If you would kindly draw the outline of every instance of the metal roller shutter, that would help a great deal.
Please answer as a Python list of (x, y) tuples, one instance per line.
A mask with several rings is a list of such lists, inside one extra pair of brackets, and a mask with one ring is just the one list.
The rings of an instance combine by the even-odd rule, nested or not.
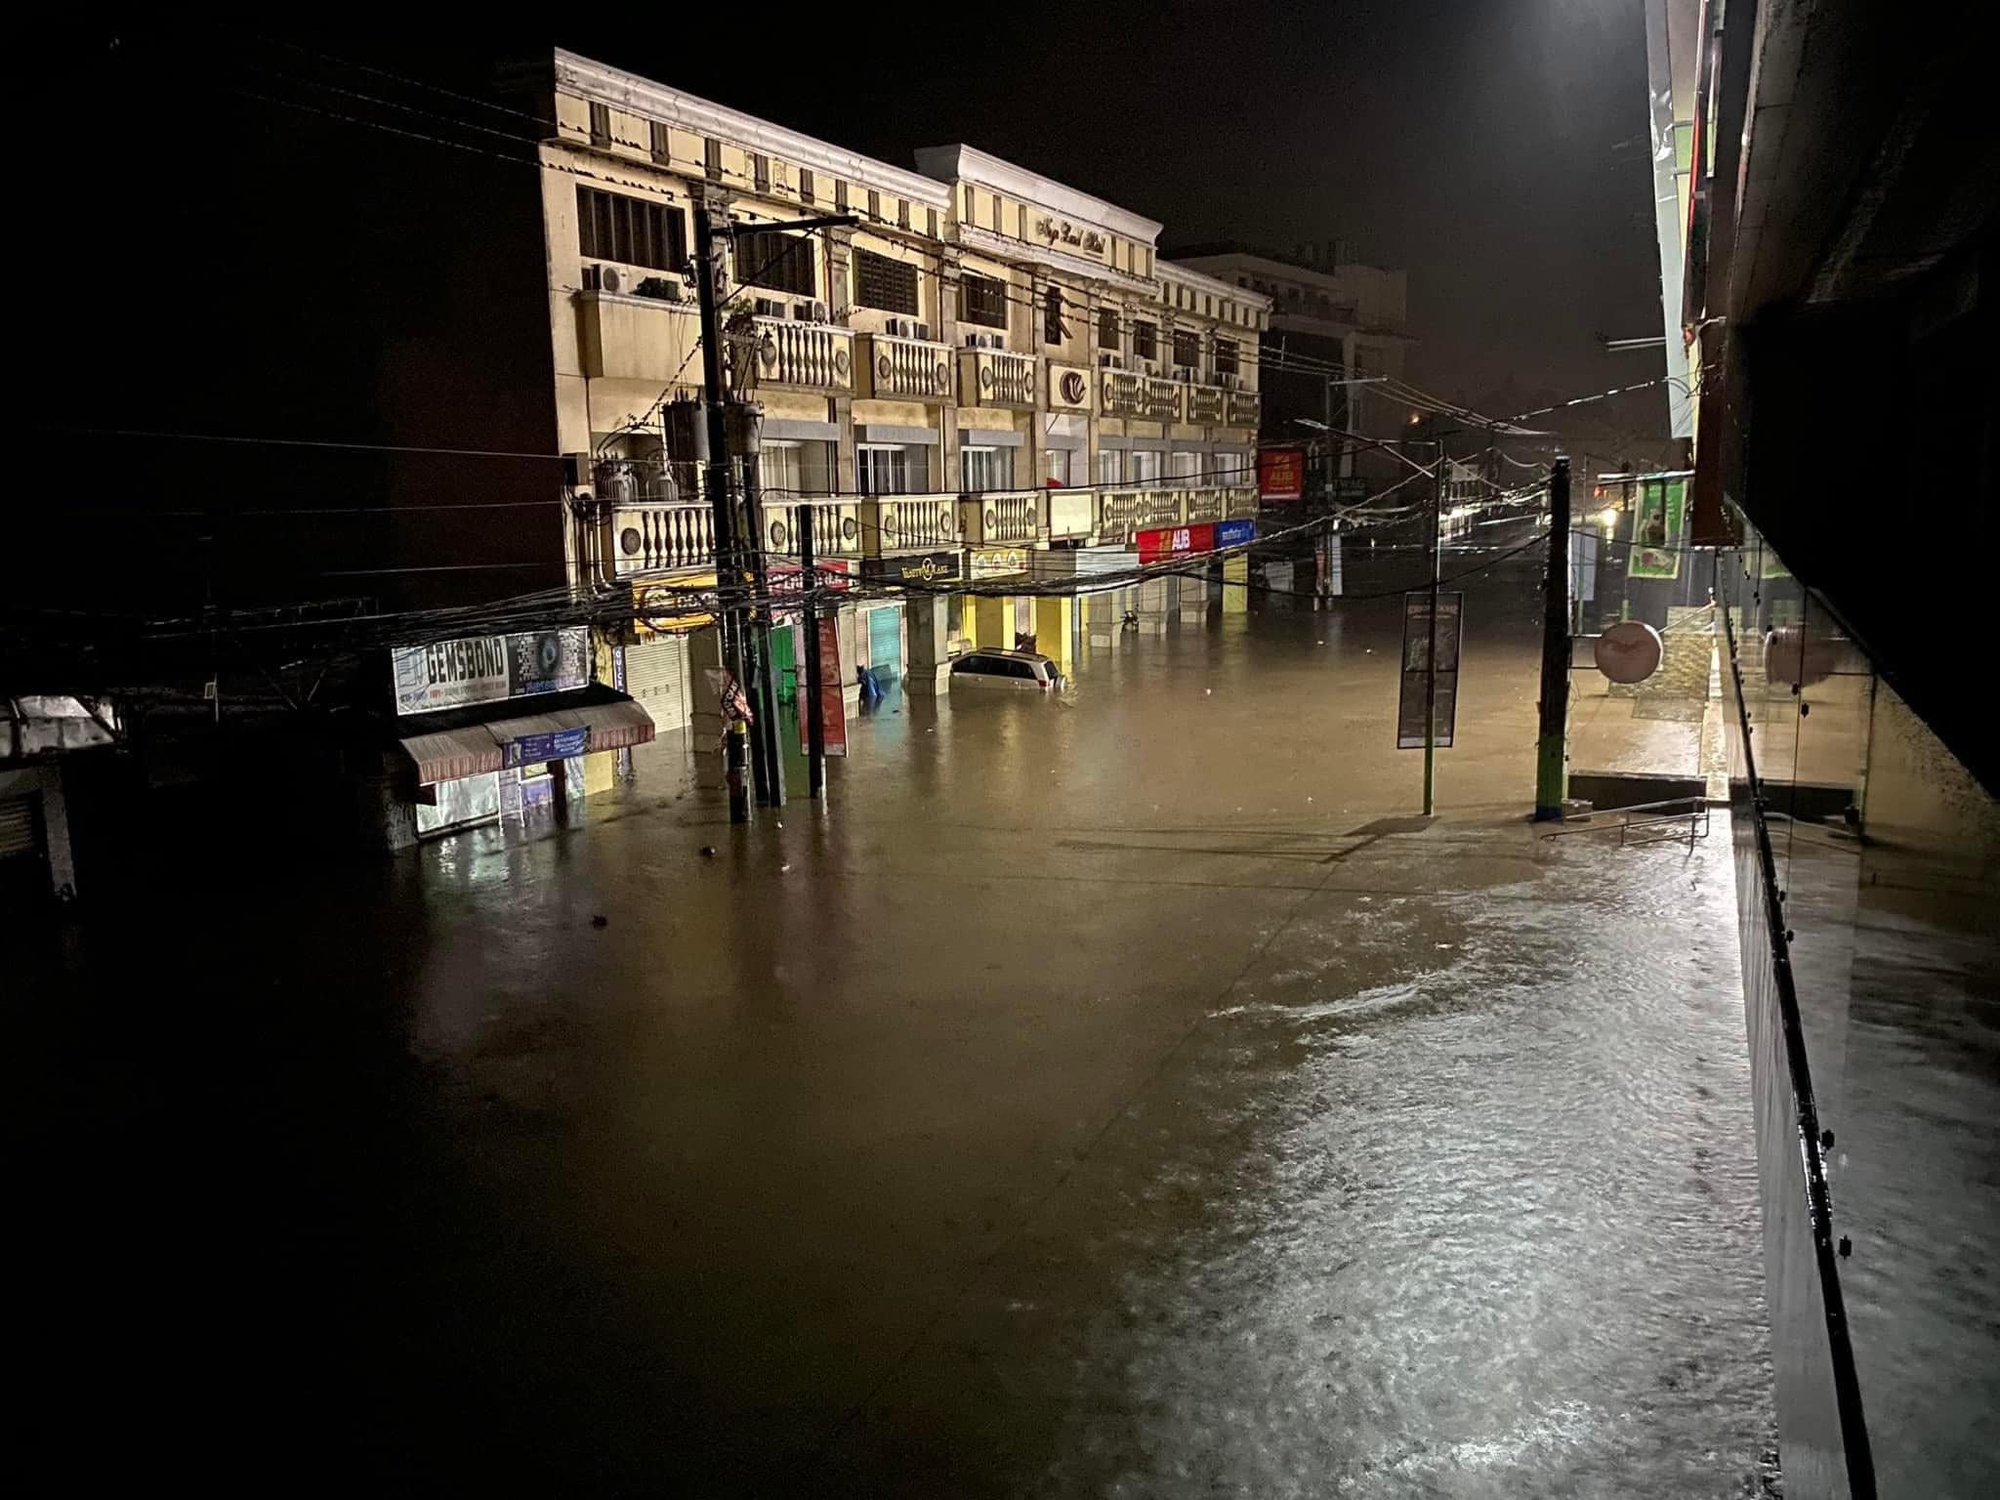
[(659, 734), (688, 728), (690, 720), (689, 674), (686, 639), (679, 636), (668, 636), (626, 648), (626, 691), (647, 709)]
[(0, 858), (38, 853), (36, 835), (35, 798), (0, 798)]

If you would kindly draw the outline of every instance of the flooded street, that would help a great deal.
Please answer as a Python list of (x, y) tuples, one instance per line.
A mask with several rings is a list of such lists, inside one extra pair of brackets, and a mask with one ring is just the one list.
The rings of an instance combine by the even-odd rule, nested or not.
[(981, 1496), (1728, 1496), (1764, 1494), (1775, 1438), (1729, 840), (1636, 848), (1531, 830), (1536, 679), (1531, 563), (1470, 587), (1459, 748), (1440, 754), (1440, 820), (1416, 820), (1421, 756), (1392, 750), (1399, 599), (1325, 615), (1237, 617), (1091, 656), (1070, 694), (890, 701), (857, 726), (825, 813), (800, 803), (741, 830), (656, 747), (571, 829), (480, 829), (395, 863), (257, 866), (161, 887), (150, 907), (89, 912), (39, 974), (69, 1000), (9, 1008), (10, 1088), (32, 1111), (31, 1158), (90, 1163), (50, 1178), (41, 1247), (89, 1290), (57, 1307), (75, 1363), (53, 1385), (99, 1384), (106, 1347), (151, 1414), (129, 1443), (240, 1481), (272, 1462), (330, 1477), (699, 1494)]

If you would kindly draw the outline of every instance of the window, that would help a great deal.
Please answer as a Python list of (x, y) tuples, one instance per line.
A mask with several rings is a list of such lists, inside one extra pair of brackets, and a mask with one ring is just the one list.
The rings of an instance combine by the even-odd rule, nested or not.
[(1194, 480), (1199, 474), (1201, 455), (1193, 451), (1175, 451), (1170, 456), (1171, 476), (1177, 480)]
[(1043, 451), (1043, 478), (1045, 483), (1057, 486), (1068, 486), (1071, 482), (1071, 450), (1050, 448)]
[(1162, 476), (1162, 454), (1160, 450), (1148, 449), (1132, 449), (1128, 455), (1127, 480), (1141, 484), (1157, 482)]
[(976, 218), (975, 193), (973, 187), (969, 184), (964, 187), (964, 220), (967, 225), (976, 225)]
[(760, 447), (759, 478), (765, 495), (776, 503), (786, 503), (791, 497), (832, 492), (832, 444), (822, 441), (765, 440)]
[(661, 122), (650, 122), (650, 153), (654, 162), (664, 166), (671, 161), (669, 128)]
[(679, 272), (687, 260), (682, 215), (678, 209), (624, 195), (612, 194), (579, 185), (577, 192), (579, 247), (584, 258), (609, 260), (635, 266)]
[(754, 188), (760, 192), (768, 191), (770, 184), (770, 162), (767, 156), (754, 152), (751, 157), (753, 181)]
[(811, 203), (815, 201), (816, 182), (814, 173), (811, 169), (801, 168), (799, 175), (799, 196), (805, 203)]
[(1176, 330), (1172, 336), (1172, 351), (1174, 364), (1181, 367), (1198, 368), (1200, 363), (1200, 338), (1198, 332)]
[(1025, 242), (1028, 238), (1028, 212), (1025, 205), (1017, 205), (1017, 237)]
[(1137, 359), (1156, 359), (1158, 352), (1157, 346), (1158, 332), (1157, 325), (1148, 321), (1135, 321), (1132, 326), (1133, 344), (1132, 352)]
[(918, 494), (927, 492), (929, 487), (929, 448), (923, 445), (895, 445), (863, 444), (858, 447), (856, 456), (857, 476), (862, 493), (872, 495)]
[(960, 449), (962, 491), (969, 493), (1012, 489), (1014, 485), (1013, 470), (1013, 448), (965, 446)]
[(866, 250), (855, 250), (856, 301), (858, 305), (910, 316), (918, 314), (918, 273), (916, 267)]
[(1044, 305), (1044, 343), (1058, 346), (1065, 340), (1064, 315), (1064, 300), (1060, 287), (1052, 285), (1046, 289)]
[(845, 180), (835, 179), (834, 198), (836, 210), (844, 212), (848, 207), (849, 200), (848, 185)]
[(997, 279), (966, 272), (960, 283), (960, 320), (982, 326), (1004, 329), (1007, 325), (1007, 283)]
[(1203, 299), (1204, 315), (1212, 317), (1214, 314), (1214, 303), (1212, 295), (1204, 294)]
[(1218, 339), (1214, 344), (1214, 369), (1217, 376), (1227, 375), (1232, 376), (1239, 374), (1238, 345), (1234, 339)]
[(910, 228), (911, 219), (909, 201), (901, 198), (898, 202), (898, 223), (899, 227), (906, 230)]
[(595, 146), (605, 146), (611, 143), (610, 111), (607, 105), (593, 102), (589, 106), (589, 131), (591, 144)]
[(1106, 449), (1099, 451), (1098, 480), (1100, 484), (1120, 484), (1123, 479), (1123, 454), (1119, 450)]
[(991, 221), (992, 229), (997, 233), (1003, 232), (1003, 207), (1001, 195), (997, 194), (991, 194)]
[(1099, 349), (1117, 351), (1121, 346), (1118, 308), (1107, 306), (1100, 309), (1097, 322), (1097, 345)]
[(875, 222), (881, 222), (880, 203), (880, 196), (877, 190), (870, 189), (867, 194), (866, 205), (866, 213), (869, 220)]
[(939, 236), (938, 211), (934, 208), (928, 208), (927, 213), (926, 232), (930, 238), (935, 239)]
[(816, 296), (815, 241), (808, 235), (794, 236), (768, 231), (737, 233), (734, 250), (735, 279), (739, 284), (760, 287), (810, 298)]
[(722, 143), (713, 137), (704, 140), (704, 165), (706, 176), (713, 180), (720, 181), (724, 173)]

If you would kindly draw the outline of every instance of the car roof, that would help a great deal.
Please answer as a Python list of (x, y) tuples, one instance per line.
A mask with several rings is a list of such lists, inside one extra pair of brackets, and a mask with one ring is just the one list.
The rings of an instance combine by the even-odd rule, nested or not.
[(964, 656), (985, 656), (1034, 662), (1048, 662), (1052, 659), (1040, 653), (1005, 648), (987, 647), (976, 647), (966, 652)]

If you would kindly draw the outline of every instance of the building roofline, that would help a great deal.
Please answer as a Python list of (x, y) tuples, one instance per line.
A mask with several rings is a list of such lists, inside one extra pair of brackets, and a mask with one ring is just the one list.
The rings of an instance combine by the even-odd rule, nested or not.
[(1172, 257), (1179, 262), (1224, 259), (1256, 261), (1283, 275), (1302, 275), (1331, 281), (1337, 278), (1338, 269), (1351, 266), (1383, 275), (1407, 275), (1406, 269), (1377, 266), (1359, 261), (1344, 261), (1332, 270), (1322, 266), (1310, 266), (1270, 249), (1231, 241), (1220, 241), (1177, 247)]
[(886, 163), (560, 48), (552, 50), (555, 87), (704, 135), (719, 137), (836, 177), (842, 177), (940, 209), (950, 208), (950, 190), (932, 177)]
[(1236, 301), (1261, 306), (1267, 310), (1274, 308), (1276, 300), (1268, 295), (1217, 277), (1175, 261), (1156, 259), (1154, 264), (1155, 276), (1164, 281), (1178, 281), (1216, 295), (1226, 296)]
[(1164, 225), (1107, 201), (963, 143), (920, 148), (913, 154), (919, 169), (929, 177), (945, 182), (964, 180), (990, 187), (1063, 213), (1086, 219), (1153, 247)]

